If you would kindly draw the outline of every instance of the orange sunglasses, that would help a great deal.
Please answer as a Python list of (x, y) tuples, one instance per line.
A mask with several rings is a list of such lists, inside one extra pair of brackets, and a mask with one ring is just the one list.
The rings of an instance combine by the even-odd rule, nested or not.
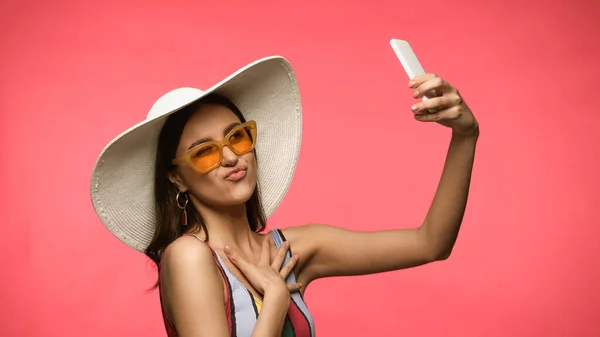
[(236, 126), (220, 141), (209, 141), (198, 145), (190, 149), (180, 156), (172, 160), (172, 165), (177, 165), (183, 163), (187, 163), (198, 172), (202, 173), (206, 173), (216, 168), (221, 164), (223, 157), (223, 147), (226, 146), (234, 153), (239, 156), (247, 153), (251, 151), (255, 148), (257, 131), (256, 122), (251, 120)]

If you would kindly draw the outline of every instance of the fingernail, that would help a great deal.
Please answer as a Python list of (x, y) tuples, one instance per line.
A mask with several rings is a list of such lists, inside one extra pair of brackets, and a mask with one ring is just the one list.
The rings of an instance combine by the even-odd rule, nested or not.
[(413, 87), (415, 85), (415, 81), (411, 80), (409, 83), (409, 87)]
[(413, 98), (414, 96), (415, 98), (419, 96), (419, 91), (417, 90), (415, 90), (413, 94)]
[(417, 105), (413, 105), (412, 107), (411, 105), (411, 110), (413, 111), (417, 111), (418, 110), (418, 106)]

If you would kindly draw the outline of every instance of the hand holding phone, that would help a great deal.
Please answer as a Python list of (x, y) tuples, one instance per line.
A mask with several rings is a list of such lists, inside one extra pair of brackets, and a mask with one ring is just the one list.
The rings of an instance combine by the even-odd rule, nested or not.
[[(391, 46), (402, 65), (410, 80), (414, 78), (414, 77), (424, 75), (425, 72), (417, 57), (408, 42), (404, 40), (395, 39), (391, 39), (390, 42)], [(423, 95), (422, 100), (425, 101), (432, 96)]]

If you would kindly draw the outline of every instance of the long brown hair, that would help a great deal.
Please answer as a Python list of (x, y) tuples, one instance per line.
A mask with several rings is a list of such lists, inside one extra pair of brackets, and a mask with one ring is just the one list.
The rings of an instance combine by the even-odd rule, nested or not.
[[(176, 204), (177, 187), (169, 180), (168, 176), (176, 167), (171, 164), (171, 159), (175, 157), (180, 138), (185, 125), (193, 113), (203, 104), (217, 104), (228, 108), (239, 118), (242, 123), (246, 121), (239, 108), (226, 98), (218, 94), (211, 94), (171, 115), (166, 121), (160, 133), (157, 146), (154, 183), (155, 190), (154, 194), (156, 215), (156, 220), (154, 237), (144, 253), (160, 268), (161, 257), (166, 247), (183, 234), (195, 230), (202, 229), (206, 235), (208, 241), (209, 234), (203, 216), (194, 206), (192, 202), (187, 203), (186, 210), (188, 217), (188, 226), (182, 226), (182, 211)], [(262, 232), (266, 226), (266, 220), (260, 199), (258, 184), (246, 205), (246, 212), (250, 228), (253, 232)], [(154, 287), (160, 284), (159, 278)]]

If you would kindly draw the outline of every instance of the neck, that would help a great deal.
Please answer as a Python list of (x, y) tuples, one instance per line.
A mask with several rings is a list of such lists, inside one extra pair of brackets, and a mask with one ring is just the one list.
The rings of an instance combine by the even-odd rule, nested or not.
[[(209, 234), (209, 242), (210, 246), (217, 249), (222, 249), (225, 245), (235, 248), (244, 253), (250, 253), (255, 250), (257, 246), (260, 250), (260, 243), (257, 239), (257, 234), (250, 229), (249, 222), (246, 213), (246, 204), (223, 207), (210, 207), (199, 202), (194, 202), (196, 209), (199, 210), (203, 217)], [(201, 228), (191, 233), (203, 237), (207, 237)]]

